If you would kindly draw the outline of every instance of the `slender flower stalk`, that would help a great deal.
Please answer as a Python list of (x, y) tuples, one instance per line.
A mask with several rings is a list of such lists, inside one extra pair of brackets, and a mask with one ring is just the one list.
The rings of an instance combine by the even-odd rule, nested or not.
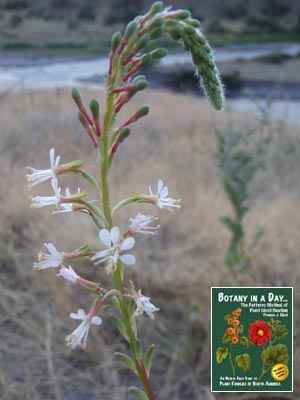
[[(135, 291), (134, 286), (126, 287), (126, 266), (133, 266), (136, 262), (135, 256), (128, 253), (135, 245), (135, 235), (140, 234), (151, 236), (158, 234), (159, 226), (151, 215), (138, 212), (134, 218), (130, 218), (127, 226), (119, 228), (115, 221), (116, 212), (133, 203), (137, 205), (144, 203), (155, 206), (162, 210), (177, 210), (181, 208), (180, 201), (169, 196), (168, 188), (159, 178), (156, 193), (149, 186), (149, 193), (145, 194), (137, 192), (130, 197), (120, 200), (113, 208), (111, 204), (110, 185), (110, 174), (115, 159), (122, 149), (121, 145), (125, 139), (129, 141), (139, 120), (149, 113), (149, 106), (142, 106), (125, 118), (121, 116), (126, 110), (126, 106), (137, 93), (145, 89), (148, 85), (145, 75), (138, 75), (155, 60), (165, 57), (168, 51), (157, 46), (156, 39), (160, 39), (164, 34), (168, 35), (190, 52), (199, 79), (209, 100), (216, 109), (222, 109), (224, 101), (223, 90), (209, 45), (199, 28), (200, 24), (187, 10), (173, 10), (169, 7), (164, 8), (161, 1), (153, 3), (149, 11), (129, 22), (123, 35), (119, 31), (112, 36), (104, 106), (100, 108), (98, 100), (92, 99), (86, 108), (80, 93), (75, 87), (72, 91), (72, 97), (79, 111), (78, 118), (91, 141), (100, 167), (100, 181), (82, 168), (83, 162), (79, 160), (66, 164), (60, 165), (60, 156), (55, 157), (54, 149), (50, 150), (50, 168), (43, 170), (30, 169), (31, 173), (26, 176), (31, 187), (50, 180), (53, 192), (52, 196), (32, 196), (32, 209), (54, 205), (56, 214), (64, 214), (75, 211), (84, 212), (95, 224), (104, 249), (95, 251), (86, 245), (72, 252), (59, 252), (52, 243), (45, 243), (46, 252), (39, 252), (39, 262), (34, 264), (37, 269), (44, 269), (61, 267), (57, 275), (74, 285), (88, 289), (95, 298), (88, 314), (82, 309), (70, 314), (71, 319), (82, 321), (75, 330), (66, 337), (67, 345), (72, 348), (80, 347), (85, 349), (91, 325), (99, 326), (102, 322), (100, 316), (103, 305), (115, 308), (111, 318), (128, 345), (131, 355), (115, 353), (123, 363), (133, 371), (140, 381), (140, 387), (129, 387), (129, 393), (139, 399), (156, 400), (150, 379), (153, 345), (144, 351), (138, 334), (135, 319), (145, 312), (152, 320), (159, 309), (150, 302), (150, 298), (143, 295), (141, 290)], [(66, 261), (82, 259), (89, 261), (95, 274), (102, 274), (104, 270), (96, 265), (103, 264), (107, 273), (111, 275), (111, 287), (105, 288), (100, 284), (83, 278), (70, 266), (63, 265)], [(84, 179), (97, 194), (97, 200), (86, 199), (88, 192), (78, 190), (72, 194), (68, 188), (62, 193), (58, 180), (62, 173), (70, 173)], [(81, 225), (77, 231), (84, 237)]]

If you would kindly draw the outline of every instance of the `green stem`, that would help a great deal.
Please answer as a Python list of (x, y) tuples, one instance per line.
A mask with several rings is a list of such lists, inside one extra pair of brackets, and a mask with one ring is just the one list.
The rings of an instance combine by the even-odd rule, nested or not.
[(229, 359), (232, 371), (233, 376), (235, 376), (235, 369), (234, 364), (232, 358), (232, 347), (230, 344), (229, 353)]
[(154, 396), (149, 379), (147, 375), (145, 367), (143, 361), (138, 360), (135, 349), (136, 348), (135, 344), (137, 340), (131, 326), (130, 318), (128, 309), (124, 294), (122, 280), (119, 267), (114, 271), (113, 277), (114, 275), (115, 286), (118, 291), (122, 293), (122, 297), (119, 297), (120, 301), (120, 307), (126, 331), (128, 338), (131, 351), (138, 375), (143, 386), (145, 392), (150, 400), (155, 400)]

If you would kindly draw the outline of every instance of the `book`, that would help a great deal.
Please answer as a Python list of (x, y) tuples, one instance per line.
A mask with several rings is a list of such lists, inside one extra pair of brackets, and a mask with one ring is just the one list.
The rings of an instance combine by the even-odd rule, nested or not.
[(293, 392), (293, 287), (211, 287), (211, 392)]

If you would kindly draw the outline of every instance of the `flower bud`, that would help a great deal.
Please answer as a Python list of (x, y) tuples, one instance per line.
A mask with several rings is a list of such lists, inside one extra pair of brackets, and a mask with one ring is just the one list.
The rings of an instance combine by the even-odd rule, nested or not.
[(149, 14), (150, 17), (154, 16), (154, 15), (159, 13), (162, 9), (163, 7), (163, 3), (164, 2), (158, 1), (154, 3), (153, 4), (150, 9)]
[(150, 24), (151, 29), (152, 28), (156, 28), (159, 27), (164, 24), (165, 20), (161, 15), (154, 17)]
[(183, 31), (181, 27), (177, 24), (178, 25), (168, 28), (168, 32), (173, 39), (175, 40), (179, 40), (181, 38)]
[(122, 140), (122, 141), (130, 135), (131, 131), (129, 127), (125, 127), (121, 129), (119, 135), (119, 136)]
[(112, 52), (115, 52), (119, 45), (121, 41), (121, 39), (122, 37), (120, 32), (116, 32), (112, 37), (111, 42), (111, 48)]
[(97, 120), (99, 119), (99, 104), (97, 100), (96, 99), (92, 99), (90, 102), (89, 106), (92, 113), (94, 119)]
[(181, 25), (183, 25), (183, 29), (186, 34), (190, 36), (193, 36), (196, 32), (195, 28), (192, 26), (188, 24), (184, 23)]
[(146, 34), (142, 36), (137, 42), (135, 48), (136, 50), (140, 50), (146, 47), (147, 43), (148, 44), (150, 40), (150, 35)]
[(165, 31), (163, 27), (158, 27), (156, 28), (150, 32), (150, 36), (151, 40), (157, 39), (161, 37), (163, 35)]
[(131, 36), (138, 26), (137, 22), (135, 21), (131, 21), (127, 26), (125, 31), (125, 35), (127, 39)]
[(81, 95), (78, 89), (77, 88), (73, 88), (71, 93), (72, 95), (72, 97), (75, 102), (79, 108), (82, 107), (82, 100)]
[(141, 107), (136, 114), (136, 119), (138, 119), (148, 114), (149, 112), (149, 106), (145, 105)]
[(189, 18), (190, 19), (186, 19), (185, 22), (189, 24), (195, 28), (200, 28), (201, 26), (200, 20), (199, 22), (197, 19)]
[(159, 48), (154, 50), (150, 53), (153, 59), (158, 59), (162, 58), (166, 56), (168, 52), (166, 49), (162, 48)]
[(166, 16), (166, 18), (181, 19), (183, 20), (187, 18), (191, 17), (191, 15), (190, 11), (186, 10), (178, 9), (180, 10), (172, 11), (174, 12), (169, 12)]
[(145, 80), (140, 80), (135, 84), (137, 85), (134, 85), (136, 91), (144, 90), (148, 85), (148, 82)]

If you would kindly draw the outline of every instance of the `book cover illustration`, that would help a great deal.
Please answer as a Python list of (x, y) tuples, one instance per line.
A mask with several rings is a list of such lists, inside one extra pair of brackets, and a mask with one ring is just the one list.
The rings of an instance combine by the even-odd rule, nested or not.
[(293, 392), (293, 288), (246, 288), (242, 287), (228, 288), (211, 288), (211, 391), (216, 392), (246, 392), (250, 391), (261, 392)]

